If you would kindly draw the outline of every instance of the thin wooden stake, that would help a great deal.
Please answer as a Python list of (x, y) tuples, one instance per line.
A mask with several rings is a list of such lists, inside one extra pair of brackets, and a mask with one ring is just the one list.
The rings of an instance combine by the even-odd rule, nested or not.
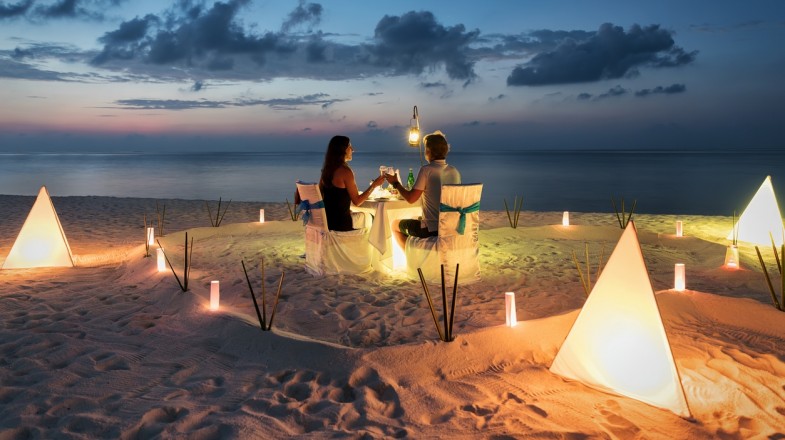
[(448, 315), (447, 311), (448, 307), (446, 297), (446, 292), (445, 279), (444, 266), (442, 263), (441, 268), (441, 286), (443, 305), (443, 318), (445, 333), (445, 339), (442, 339), (446, 342), (449, 334)]
[(258, 305), (251, 282), (249, 277), (243, 260), (241, 260), (242, 265), (243, 269), (247, 282), (253, 301), (254, 307), (262, 330), (265, 330), (265, 326), (264, 319), (261, 314)]
[(454, 282), (451, 307), (450, 313), (449, 324), (448, 341), (452, 341), (454, 339), (453, 332), (454, 317), (456, 297), (457, 289), (459, 274), (459, 263), (457, 263), (456, 266)]
[(282, 288), (282, 284), (284, 280), (285, 271), (284, 273), (282, 270), (281, 277), (279, 284), (278, 291), (276, 295), (275, 304), (274, 302), (273, 308), (267, 330), (270, 331), (272, 326), (274, 317), (276, 312), (278, 303)]
[(423, 275), (422, 270), (418, 267), (418, 273), (430, 308), (433, 320), (440, 338), (443, 342), (444, 338), (441, 328), (440, 328), (434, 307), (428, 289), (427, 284)]
[(782, 309), (778, 300), (772, 284), (767, 270), (763, 259), (758, 246), (755, 246), (756, 251), (765, 277), (770, 291), (775, 308), (782, 310)]

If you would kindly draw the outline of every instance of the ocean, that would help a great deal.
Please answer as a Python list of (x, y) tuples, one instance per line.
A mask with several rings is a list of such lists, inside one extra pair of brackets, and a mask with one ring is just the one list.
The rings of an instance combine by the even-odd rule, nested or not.
[[(577, 151), (526, 151), (452, 152), (447, 161), (460, 170), (464, 183), (483, 182), (482, 209), (503, 210), (505, 199), (512, 210), (514, 197), (523, 197), (523, 210), (541, 211), (613, 212), (611, 197), (618, 202), (623, 198), (627, 209), (636, 201), (636, 213), (726, 215), (741, 212), (767, 175), (771, 174), (776, 194), (785, 194), (785, 153), (777, 151), (667, 151), (609, 150)], [(217, 152), (205, 153), (54, 154), (50, 153), (13, 154), (0, 153), (0, 195), (35, 195), (44, 184), (53, 196), (99, 196), (192, 199), (279, 202), (292, 201), (295, 180), (317, 181), (324, 152)], [(400, 152), (356, 152), (351, 163), (361, 190), (377, 174), (380, 165), (398, 167), (404, 180), (410, 166), (416, 175), (420, 162), (416, 149)]]

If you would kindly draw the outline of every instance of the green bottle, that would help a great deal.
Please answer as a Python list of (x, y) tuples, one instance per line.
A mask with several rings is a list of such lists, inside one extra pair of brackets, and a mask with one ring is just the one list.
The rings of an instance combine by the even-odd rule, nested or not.
[(412, 190), (413, 186), (414, 188), (415, 180), (413, 174), (413, 169), (409, 167), (409, 171), (407, 179), (407, 190)]

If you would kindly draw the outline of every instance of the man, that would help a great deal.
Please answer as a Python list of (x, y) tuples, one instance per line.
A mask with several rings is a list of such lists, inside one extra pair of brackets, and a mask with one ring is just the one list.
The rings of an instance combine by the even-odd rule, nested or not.
[(405, 189), (395, 174), (385, 176), (388, 181), (408, 203), (412, 204), (422, 198), (423, 216), (422, 221), (418, 219), (403, 219), (393, 224), (392, 227), (395, 237), (401, 248), (405, 248), (406, 237), (411, 236), (423, 238), (438, 235), (439, 207), (440, 203), (441, 189), (442, 184), (461, 184), (461, 175), (456, 168), (446, 163), (446, 157), (449, 151), (450, 147), (443, 133), (437, 131), (424, 137), (425, 151), (425, 156), (429, 163), (420, 168), (414, 186), (411, 190)]

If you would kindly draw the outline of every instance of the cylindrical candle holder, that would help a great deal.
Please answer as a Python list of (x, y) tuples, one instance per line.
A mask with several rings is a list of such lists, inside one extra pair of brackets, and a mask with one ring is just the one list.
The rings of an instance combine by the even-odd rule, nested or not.
[(220, 292), (219, 281), (211, 281), (210, 298), (210, 310), (218, 310), (219, 308), (220, 296)]
[(516, 307), (515, 300), (515, 292), (506, 292), (505, 295), (506, 319), (506, 326), (513, 327), (517, 325)]
[(166, 269), (166, 263), (165, 259), (164, 252), (161, 248), (157, 248), (157, 268), (158, 272), (164, 272)]
[(674, 273), (674, 289), (678, 291), (684, 291), (686, 287), (686, 278), (685, 263), (676, 263)]
[(676, 221), (676, 237), (683, 237), (683, 222), (679, 220), (680, 221)]
[(569, 215), (569, 211), (565, 211), (563, 212), (562, 225), (565, 226), (569, 226), (570, 224)]
[(728, 245), (726, 251), (724, 266), (730, 269), (740, 269), (739, 250), (737, 245)]
[(148, 227), (147, 230), (147, 239), (148, 245), (154, 245), (155, 243), (154, 227)]
[(265, 222), (265, 218), (264, 209), (260, 209), (259, 214), (259, 221), (260, 223), (264, 223)]

